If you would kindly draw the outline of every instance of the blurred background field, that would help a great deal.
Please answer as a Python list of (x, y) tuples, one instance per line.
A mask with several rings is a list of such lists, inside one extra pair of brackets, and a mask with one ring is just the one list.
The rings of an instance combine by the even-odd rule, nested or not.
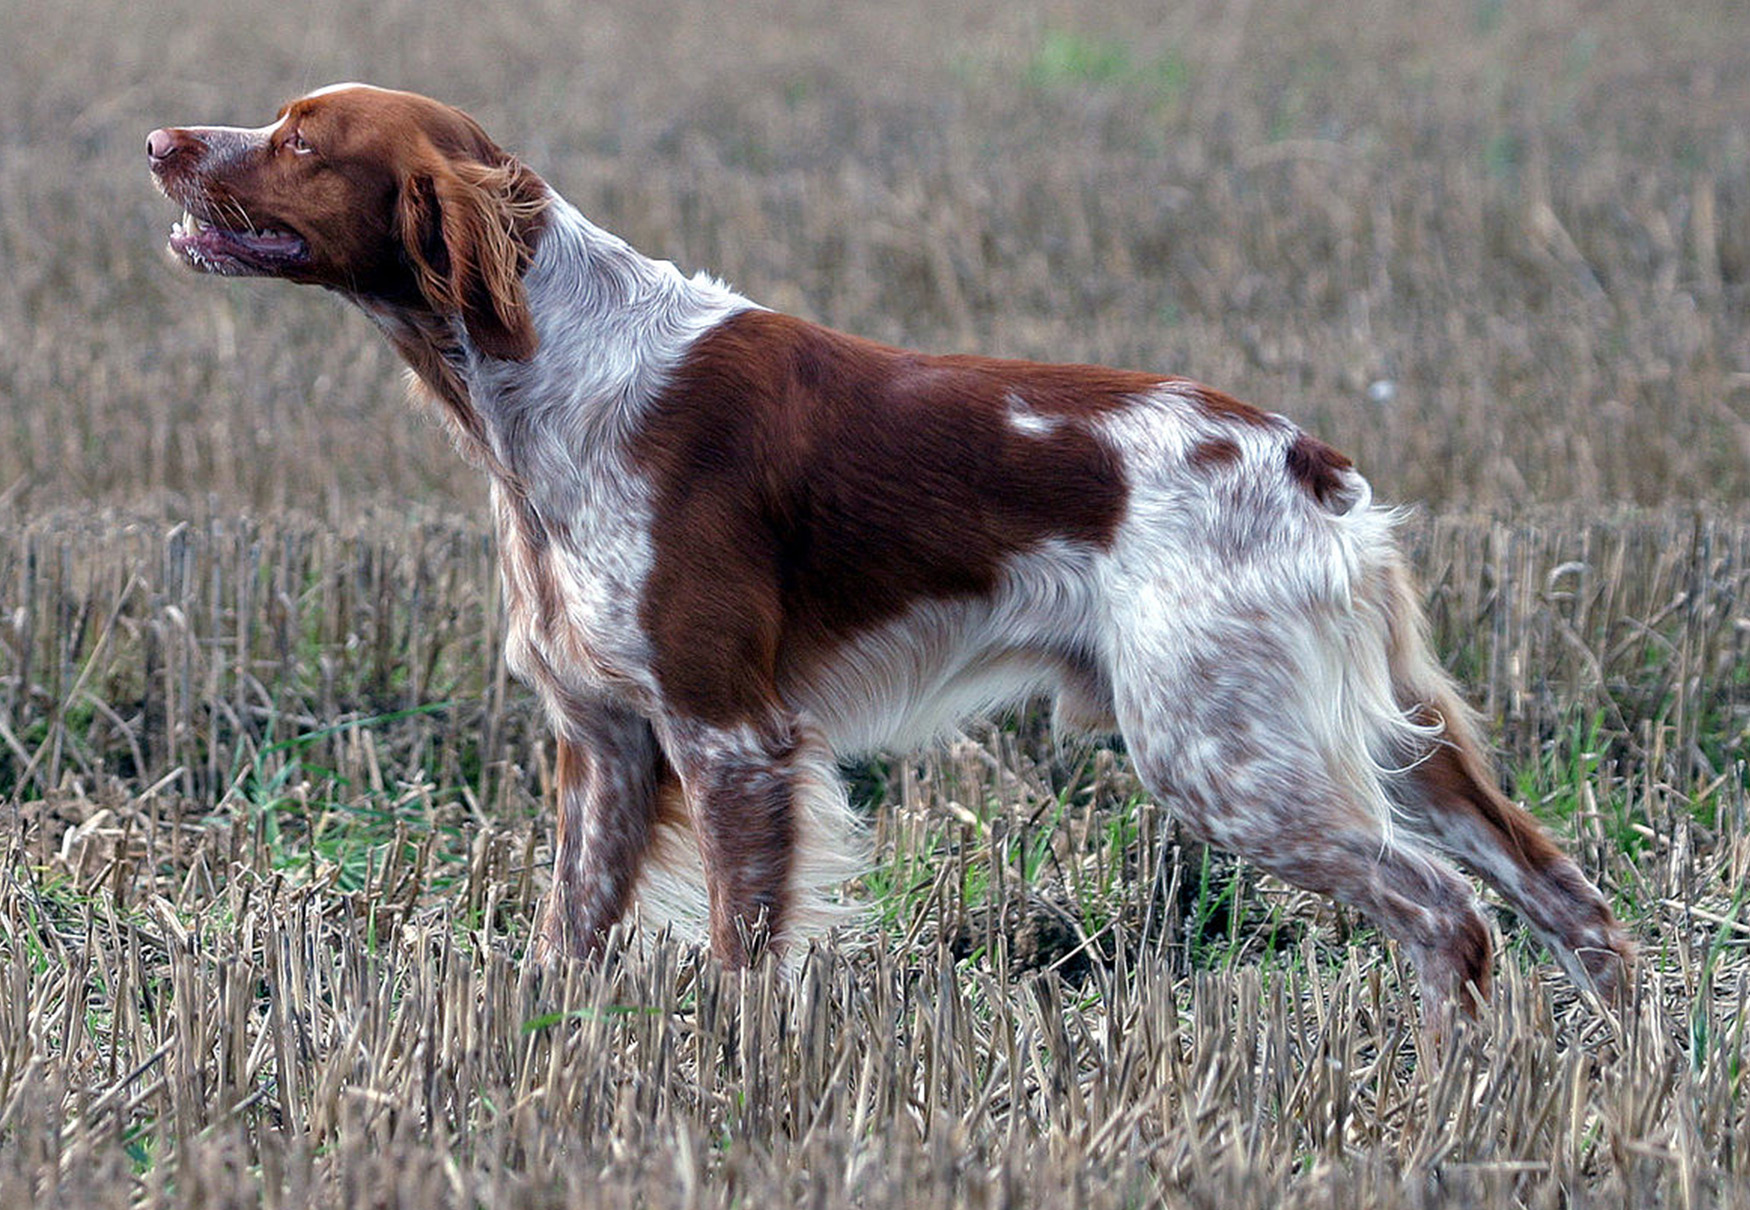
[[(1750, 693), (1750, 15), (1739, 2), (1141, 2), (462, 4), (0, 4), (0, 915), (0, 1205), (1021, 1205), (1738, 1205), (1746, 1202)], [(317, 291), (189, 276), (161, 253), (173, 211), (146, 179), (143, 135), (166, 122), (263, 122), (291, 95), (344, 78), (414, 88), (460, 104), (600, 223), (688, 270), (709, 268), (764, 303), (892, 343), (1181, 372), (1294, 418), (1356, 457), (1383, 497), (1419, 506), (1406, 530), (1440, 649), (1486, 715), (1508, 784), (1596, 871), (1647, 950), (1636, 1013), (1615, 1023), (1587, 1008), (1502, 910), (1501, 995), (1476, 1031), (1440, 1053), (1418, 1031), (1411, 982), (1365, 923), (1188, 843), (1128, 777), (1121, 752), (1057, 748), (1026, 710), (943, 748), (851, 768), (878, 858), (857, 894), (875, 903), (790, 982), (714, 972), (679, 938), (608, 966), (538, 978), (519, 961), (549, 852), (541, 803), (552, 761), (530, 698), (505, 675), (483, 485), (405, 397), (400, 365), (364, 320)]]
[(170, 271), (159, 251), (174, 211), (147, 185), (142, 148), (146, 130), (166, 122), (263, 122), (291, 95), (342, 78), (410, 87), (459, 103), (605, 226), (688, 269), (709, 268), (765, 303), (877, 338), (921, 346), (1173, 370), (1294, 416), (1358, 457), (1386, 496), (1449, 508), (1741, 499), (1750, 480), (1750, 31), (1737, 3), (1191, 3), (693, 3), (468, 5), (391, 0), (367, 6), (35, 5), (10, 0), (0, 11), (7, 62), (0, 154), (0, 391), (0, 493), (21, 508), (134, 504), (170, 495), (174, 511), (299, 508), (344, 520), (370, 499), (474, 507), (481, 494), (428, 428), (406, 422), (394, 359), (365, 323), (319, 296), (256, 283), (225, 285)]

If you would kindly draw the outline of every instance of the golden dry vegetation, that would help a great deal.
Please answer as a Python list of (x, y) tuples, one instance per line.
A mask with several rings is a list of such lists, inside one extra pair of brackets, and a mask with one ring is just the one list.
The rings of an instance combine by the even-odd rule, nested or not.
[[(0, 835), (0, 1206), (229, 1206), (1529, 1206), (1746, 1204), (1750, 638), (1750, 16), (1730, 0), (1690, 3), (1110, 3), (525, 5), (43, 6), (0, 4)], [(1646, 950), (1633, 1011), (1610, 1020), (1558, 978), (1504, 910), (1498, 999), (1440, 1050), (1419, 1029), (1413, 981), (1365, 923), (1186, 841), (1111, 751), (1057, 748), (1028, 711), (943, 748), (850, 769), (876, 843), (862, 914), (805, 959), (798, 978), (715, 970), (681, 937), (543, 975), (521, 961), (549, 850), (540, 805), (552, 760), (530, 700), (506, 675), (482, 488), (403, 398), (399, 367), (366, 323), (315, 291), (190, 277), (160, 254), (172, 210), (146, 182), (143, 134), (166, 121), (264, 121), (291, 94), (348, 77), (415, 88), (458, 102), (608, 228), (777, 306), (897, 343), (1174, 370), (1293, 416), (1358, 458), (1383, 495), (1425, 504), (1406, 530), (1441, 649), (1492, 723), (1506, 779), (1604, 882)]]

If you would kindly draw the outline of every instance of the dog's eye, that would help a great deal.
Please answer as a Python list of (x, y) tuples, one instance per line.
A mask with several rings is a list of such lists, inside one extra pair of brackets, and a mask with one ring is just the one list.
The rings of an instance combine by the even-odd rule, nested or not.
[(289, 150), (296, 154), (308, 154), (314, 150), (306, 140), (299, 129), (293, 129), (285, 138), (281, 144), (282, 148)]

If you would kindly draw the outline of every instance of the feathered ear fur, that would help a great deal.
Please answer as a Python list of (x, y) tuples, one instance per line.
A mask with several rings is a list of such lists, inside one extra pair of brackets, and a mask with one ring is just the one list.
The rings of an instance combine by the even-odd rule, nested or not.
[(462, 316), (470, 339), (483, 354), (500, 359), (525, 360), (533, 354), (537, 342), (521, 278), (531, 258), (535, 219), (546, 206), (546, 195), (534, 174), (512, 159), (496, 166), (444, 159), (403, 181), (398, 217), (399, 233), (427, 304), (439, 314)]

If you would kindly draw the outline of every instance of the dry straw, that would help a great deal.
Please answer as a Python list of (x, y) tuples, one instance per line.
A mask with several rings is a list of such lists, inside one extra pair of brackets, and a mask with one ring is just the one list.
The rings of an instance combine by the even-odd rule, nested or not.
[(1423, 522), (1408, 535), (1428, 578), (1436, 638), (1478, 685), (1523, 788), (1613, 890), (1648, 952), (1635, 1012), (1622, 1024), (1599, 1018), (1510, 927), (1497, 999), (1479, 1028), (1431, 1050), (1402, 970), (1361, 922), (1184, 841), (1111, 753), (1056, 748), (1030, 714), (939, 752), (852, 769), (878, 841), (869, 914), (810, 954), (798, 978), (715, 970), (678, 938), (542, 975), (520, 961), (548, 850), (538, 806), (547, 758), (527, 699), (502, 681), (485, 535), (430, 522), (368, 541), (291, 523), (160, 527), (114, 521), (38, 522), (0, 541), (2, 770), (15, 787), (0, 892), (0, 1204), (352, 1205), (355, 1194), (388, 1205), (993, 1205), (1063, 1196), (1089, 1203), (1456, 1205), (1475, 1197), (1700, 1205), (1741, 1192), (1733, 1173), (1750, 1125), (1741, 1080), (1746, 877), (1744, 644), (1750, 527), (1672, 515), (1614, 522)]
[[(1750, 549), (1750, 152), (1750, 27), (1733, 1), (1380, 4), (1361, 0), (835, 5), (769, 0), (725, 18), (687, 0), (621, 5), (246, 5), (228, 22), (181, 0), (138, 11), (96, 4), (0, 6), (0, 104), (0, 869), (0, 1206), (1345, 1206), (1750, 1205), (1745, 1051)], [(1359, 459), (1385, 498), (1428, 502), (1408, 532), (1440, 648), (1494, 725), (1507, 779), (1600, 876), (1645, 947), (1635, 1013), (1613, 1024), (1580, 1003), (1503, 916), (1499, 994), (1480, 1026), (1431, 1051), (1400, 968), (1364, 923), (1186, 842), (1110, 751), (1057, 749), (1030, 712), (942, 751), (852, 769), (879, 858), (856, 892), (876, 906), (809, 957), (797, 981), (712, 970), (679, 938), (539, 977), (520, 961), (549, 850), (540, 806), (552, 760), (529, 700), (504, 674), (490, 540), (476, 524), (482, 494), (432, 425), (408, 421), (393, 354), (327, 297), (177, 275), (157, 253), (173, 213), (146, 185), (140, 138), (165, 121), (264, 121), (290, 93), (346, 76), (416, 87), (459, 102), (607, 227), (779, 307), (896, 343), (1184, 372), (1297, 418)]]

